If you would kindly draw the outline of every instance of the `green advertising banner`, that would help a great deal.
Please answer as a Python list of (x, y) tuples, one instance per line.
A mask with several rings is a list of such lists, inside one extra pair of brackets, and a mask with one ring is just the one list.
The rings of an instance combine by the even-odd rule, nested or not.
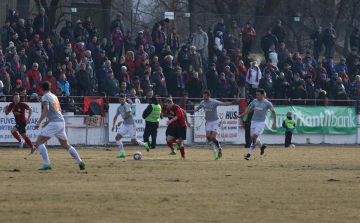
[(340, 107), (331, 106), (327, 107), (295, 106), (276, 106), (275, 109), (277, 116), (277, 121), (276, 119), (277, 126), (277, 130), (272, 130), (271, 127), (273, 124), (273, 118), (272, 114), (268, 109), (266, 120), (266, 125), (264, 133), (283, 133), (286, 131), (282, 126), (283, 121), (286, 117), (287, 112), (291, 110), (296, 126), (294, 133), (298, 134), (357, 134), (357, 120), (355, 111), (354, 107)]

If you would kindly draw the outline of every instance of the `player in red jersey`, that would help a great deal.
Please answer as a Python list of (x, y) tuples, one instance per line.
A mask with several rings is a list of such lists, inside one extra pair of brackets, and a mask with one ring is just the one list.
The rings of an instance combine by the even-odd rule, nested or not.
[(186, 136), (187, 126), (186, 117), (181, 107), (173, 103), (174, 102), (170, 99), (166, 99), (164, 103), (164, 104), (167, 109), (166, 111), (168, 115), (169, 120), (167, 122), (168, 127), (166, 131), (166, 139), (170, 148), (171, 148), (172, 152), (176, 151), (173, 149), (172, 144), (177, 138), (181, 154), (181, 159), (185, 159), (185, 151), (183, 143), (184, 140), (186, 140)]
[[(14, 137), (19, 141), (19, 148), (23, 148), (24, 141), (21, 140), (20, 135), (22, 136), (26, 143), (30, 146), (31, 150), (31, 154), (33, 154), (36, 149), (36, 148), (32, 143), (29, 137), (27, 136), (26, 131), (26, 125), (30, 123), (30, 119), (32, 114), (32, 108), (27, 105), (26, 103), (20, 102), (20, 96), (18, 93), (14, 93), (13, 96), (13, 102), (6, 106), (5, 109), (5, 114), (7, 115), (12, 111), (14, 115), (16, 124), (12, 129), (11, 132)], [(26, 120), (26, 114), (25, 110), (29, 110), (28, 118)]]

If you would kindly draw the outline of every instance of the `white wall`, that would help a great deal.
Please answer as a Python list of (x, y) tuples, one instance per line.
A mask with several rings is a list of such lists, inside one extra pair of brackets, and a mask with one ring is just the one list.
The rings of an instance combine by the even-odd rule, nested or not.
[[(87, 143), (89, 145), (105, 146), (105, 145), (109, 144), (107, 135), (108, 129), (108, 113), (105, 116), (105, 127), (88, 127), (87, 131), (85, 125), (82, 117), (77, 117), (65, 116), (67, 127), (66, 131), (68, 135), (69, 142), (74, 145), (86, 145), (86, 131), (88, 132)], [(330, 134), (326, 135), (322, 134), (293, 134), (293, 142), (297, 144), (306, 144), (307, 139), (308, 137), (311, 144), (323, 144), (321, 143), (330, 144), (359, 144), (360, 140), (360, 125), (358, 125), (358, 131), (357, 135), (338, 135)], [(272, 144), (284, 144), (285, 137), (284, 134), (265, 134), (260, 137), (263, 143)], [(160, 145), (165, 145), (166, 143), (165, 137), (166, 125), (160, 125), (158, 132), (157, 143)], [(244, 129), (240, 128), (238, 136), (238, 142), (233, 144), (245, 144), (245, 133)], [(187, 135), (187, 139), (185, 144), (193, 144), (193, 129), (188, 128)], [(57, 139), (53, 138), (48, 141), (48, 145), (58, 145)], [(360, 115), (358, 115), (358, 123), (360, 123)], [(191, 116), (190, 119), (194, 119)], [(193, 120), (190, 122), (193, 123)]]

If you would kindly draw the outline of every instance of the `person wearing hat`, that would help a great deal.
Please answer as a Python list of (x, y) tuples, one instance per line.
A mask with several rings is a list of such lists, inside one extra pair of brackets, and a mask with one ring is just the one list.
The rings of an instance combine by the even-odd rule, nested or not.
[(273, 29), (272, 32), (277, 38), (279, 43), (283, 43), (285, 39), (287, 34), (285, 29), (282, 25), (282, 24), (281, 20), (277, 20), (276, 25)]
[(168, 36), (167, 40), (171, 50), (172, 54), (175, 56), (178, 51), (180, 47), (179, 42), (179, 36), (175, 27), (173, 27), (171, 32)]
[(82, 23), (79, 19), (77, 22), (77, 26), (74, 29), (74, 36), (82, 36), (82, 40), (86, 43), (88, 42), (89, 34), (85, 28), (84, 28)]
[(333, 28), (333, 27), (332, 23), (329, 23), (328, 28), (323, 30), (323, 40), (325, 47), (325, 52), (324, 56), (328, 58), (329, 59), (332, 55), (333, 46), (335, 45), (336, 37), (336, 32)]
[(268, 55), (270, 46), (274, 44), (275, 48), (275, 50), (278, 49), (278, 40), (276, 36), (272, 34), (272, 29), (270, 28), (268, 28), (266, 32), (266, 35), (262, 37), (261, 42), (261, 47), (264, 53), (265, 60), (267, 61), (269, 59)]
[(136, 43), (136, 47), (135, 45), (136, 50), (139, 50), (140, 45), (144, 46), (142, 48), (146, 45), (144, 44), (148, 44), (147, 43), (144, 37), (143, 31), (139, 31), (136, 40), (135, 38)]
[[(107, 73), (107, 77), (103, 80), (102, 87), (103, 91), (106, 95), (107, 96), (115, 96), (119, 93), (120, 89), (120, 86), (118, 80), (114, 78), (114, 74), (112, 69), (108, 69)], [(100, 91), (99, 93), (101, 93)]]
[(45, 10), (44, 8), (40, 8), (39, 13), (35, 18), (33, 24), (35, 33), (39, 33), (42, 28), (44, 33), (46, 35), (48, 35), (50, 26), (49, 20), (47, 16), (45, 14)]
[(295, 73), (299, 73), (302, 78), (304, 77), (306, 69), (305, 68), (304, 64), (302, 62), (302, 58), (303, 57), (300, 56), (296, 57), (296, 60), (292, 67), (292, 71), (295, 75)]
[[(205, 51), (208, 47), (208, 36), (206, 32), (204, 32), (201, 25), (199, 25), (197, 26), (197, 30), (194, 34), (191, 45), (196, 47), (196, 51), (201, 55), (203, 67), (205, 69), (207, 69), (208, 65), (205, 53)], [(216, 38), (215, 41), (216, 43)]]
[(326, 93), (329, 97), (331, 93), (331, 85), (328, 79), (327, 78), (326, 74), (322, 74), (321, 76), (321, 80), (316, 82), (317, 84), (315, 85), (319, 85), (322, 90), (326, 91)]
[(11, 91), (11, 94), (17, 93), (21, 93), (20, 92), (22, 88), (22, 82), (19, 78), (17, 81), (16, 79), (15, 85)]
[(7, 47), (9, 46), (9, 42), (14, 32), (13, 28), (10, 25), (10, 21), (6, 20), (3, 27), (0, 30), (2, 46), (3, 52), (5, 52), (6, 48)]
[(227, 30), (226, 25), (224, 23), (224, 19), (222, 18), (220, 18), (217, 24), (214, 28), (214, 32), (215, 34), (218, 30), (219, 31), (225, 34)]
[(313, 88), (315, 89), (314, 94), (314, 99), (317, 99), (314, 102), (314, 106), (327, 106), (328, 99), (327, 95), (327, 91), (323, 90), (321, 87), (321, 85), (317, 85)]
[(349, 74), (348, 68), (346, 64), (346, 59), (344, 58), (340, 58), (339, 64), (335, 66), (335, 71), (338, 73), (340, 73), (341, 70), (344, 69), (346, 74)]
[(311, 57), (311, 53), (308, 51), (307, 50), (305, 56), (302, 60), (303, 64), (304, 64), (308, 63), (306, 62), (310, 60), (310, 63), (313, 68), (315, 68), (317, 65), (317, 61), (313, 58)]
[[(145, 119), (145, 128), (143, 137), (146, 144), (147, 142), (151, 149), (155, 149), (156, 148), (156, 144), (157, 132), (158, 130), (161, 111), (161, 107), (158, 102), (156, 97), (154, 95), (153, 97), (148, 99), (149, 100), (149, 104), (142, 114), (143, 119)], [(151, 136), (152, 141), (151, 142), (151, 146), (150, 144), (149, 137)]]
[(242, 29), (241, 34), (242, 32), (242, 43), (243, 41), (242, 55), (244, 56), (246, 52), (251, 52), (251, 49), (252, 43), (256, 35), (256, 33), (255, 29), (251, 26), (251, 22), (249, 21), (247, 21), (245, 25)]
[(310, 36), (311, 37), (309, 38), (314, 40), (314, 57), (315, 61), (318, 61), (322, 50), (323, 40), (322, 27), (318, 27), (316, 31)]
[(121, 13), (117, 13), (116, 15), (116, 19), (111, 22), (110, 26), (109, 30), (110, 28), (110, 33), (112, 33), (112, 32), (116, 27), (120, 27), (121, 32), (122, 32), (124, 35), (126, 30), (123, 20), (122, 22), (122, 17), (123, 17)]

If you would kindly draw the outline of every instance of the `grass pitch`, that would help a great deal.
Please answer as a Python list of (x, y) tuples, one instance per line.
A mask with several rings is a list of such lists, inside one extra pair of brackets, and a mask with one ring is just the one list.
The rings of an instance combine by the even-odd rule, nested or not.
[[(280, 146), (268, 146), (264, 155), (260, 157), (258, 148), (249, 162), (242, 159), (248, 150), (241, 147), (224, 147), (224, 156), (216, 162), (209, 148), (186, 148), (186, 161), (177, 160), (181, 156), (168, 156), (169, 149), (163, 146), (148, 152), (138, 147), (126, 147), (127, 159), (116, 159), (118, 148), (78, 148), (78, 152), (87, 165), (85, 171), (80, 171), (75, 161), (64, 149), (49, 149), (49, 154), (53, 167), (52, 171), (37, 171), (43, 164), (40, 154), (30, 155), (28, 149), (0, 149), (0, 223), (62, 222), (66, 223), (133, 222), (187, 222), (217, 222), (221, 223), (240, 222), (274, 223), (305, 222), (360, 222), (360, 146), (299, 146), (295, 148), (284, 148)], [(139, 149), (144, 157), (139, 161), (133, 160), (132, 154)]]

